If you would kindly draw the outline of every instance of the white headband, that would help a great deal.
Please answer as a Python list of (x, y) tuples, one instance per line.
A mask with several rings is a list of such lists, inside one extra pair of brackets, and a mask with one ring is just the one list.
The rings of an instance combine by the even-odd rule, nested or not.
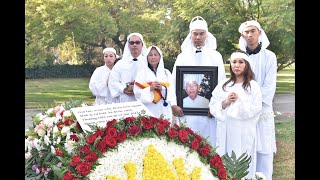
[(109, 48), (105, 48), (103, 51), (103, 55), (104, 54), (107, 52), (111, 52), (115, 54), (116, 58), (120, 58), (119, 57), (117, 54), (115, 49), (111, 47), (107, 47)]
[(199, 29), (206, 30), (204, 31), (208, 32), (208, 27), (206, 22), (201, 16), (198, 16), (194, 17), (191, 21), (189, 25), (190, 32), (192, 32), (192, 30)]
[[(264, 31), (261, 27), (259, 23), (255, 20), (249, 20), (251, 21), (247, 21), (243, 23), (242, 23), (238, 29), (241, 35), (243, 31), (246, 27), (250, 26), (254, 26), (258, 28), (261, 32), (261, 33), (258, 40), (260, 44), (261, 42), (262, 44), (261, 49), (266, 49), (269, 45), (270, 43), (267, 37), (265, 32)], [(245, 39), (241, 36), (240, 35), (239, 42), (239, 48), (244, 51), (246, 51), (247, 43)]]
[(240, 52), (235, 52), (231, 54), (231, 59), (230, 57), (231, 60), (238, 59), (238, 58), (245, 59), (247, 61), (249, 61), (249, 59), (248, 55), (245, 54)]

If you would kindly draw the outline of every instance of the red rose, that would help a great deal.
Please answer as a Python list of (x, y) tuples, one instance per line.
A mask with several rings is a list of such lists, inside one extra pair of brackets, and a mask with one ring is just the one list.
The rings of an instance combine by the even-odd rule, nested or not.
[(73, 176), (71, 171), (70, 170), (66, 173), (65, 173), (62, 179), (63, 180), (73, 180), (74, 178), (74, 176)]
[(64, 121), (64, 125), (69, 126), (73, 124), (75, 122), (71, 119), (67, 119)]
[(86, 140), (86, 143), (90, 144), (94, 144), (95, 140), (96, 140), (97, 136), (96, 134), (94, 134), (90, 135)]
[(61, 150), (57, 148), (56, 149), (55, 148), (56, 152), (57, 155), (62, 157), (63, 155), (63, 154), (62, 150)]
[(180, 131), (179, 129), (179, 138), (181, 142), (186, 143), (188, 140), (188, 133), (185, 129), (181, 129)]
[(60, 120), (57, 124), (58, 129), (62, 129), (64, 126), (63, 122), (61, 121)]
[(80, 155), (77, 155), (73, 156), (69, 164), (71, 166), (76, 166), (81, 162), (81, 158)]
[(135, 118), (133, 117), (128, 117), (123, 120), (127, 123), (131, 123), (135, 121)]
[(200, 148), (199, 152), (201, 156), (207, 156), (210, 152), (210, 147), (208, 145), (204, 145), (204, 146)]
[(174, 138), (178, 136), (178, 133), (174, 128), (170, 128), (168, 131), (168, 133), (169, 137), (173, 139)]
[(126, 137), (126, 132), (122, 130), (122, 131), (119, 132), (117, 137), (117, 141), (120, 142), (124, 142), (122, 141), (126, 140), (127, 136)]
[(199, 142), (195, 137), (194, 139), (190, 144), (191, 148), (195, 150), (197, 150), (199, 147)]
[(90, 154), (88, 154), (88, 155), (84, 157), (85, 161), (89, 162), (93, 162), (97, 161), (98, 157), (98, 155), (94, 152), (90, 152)]
[(132, 136), (133, 136), (140, 133), (141, 131), (139, 127), (140, 126), (134, 125), (132, 126), (128, 129), (128, 133)]
[(90, 173), (91, 167), (91, 163), (89, 162), (81, 162), (77, 167), (77, 172), (83, 176), (85, 176)]
[(195, 136), (200, 143), (202, 141), (202, 137), (200, 135), (196, 134)]
[(175, 129), (179, 129), (181, 127), (179, 125), (175, 123), (174, 126)]
[(157, 126), (157, 131), (159, 134), (163, 134), (165, 131), (165, 127), (161, 125), (162, 126)]
[(186, 128), (186, 131), (190, 134), (195, 135), (194, 131), (192, 129), (188, 128)]
[(98, 136), (102, 137), (104, 134), (104, 130), (99, 129), (98, 128), (94, 134), (97, 136)]
[(98, 141), (98, 143), (96, 145), (96, 149), (100, 150), (101, 151), (106, 148), (106, 141), (102, 139), (103, 140)]
[(142, 128), (148, 130), (153, 128), (154, 126), (153, 122), (150, 120), (145, 118), (141, 120), (142, 122)]
[(107, 128), (108, 128), (114, 125), (117, 121), (118, 120), (114, 119), (112, 120), (107, 122)]
[(218, 176), (222, 179), (226, 179), (226, 171), (224, 167), (225, 166), (223, 166), (219, 168), (218, 172)]
[(79, 139), (76, 134), (71, 134), (70, 137), (71, 140), (74, 141), (78, 142)]
[(110, 136), (115, 138), (116, 136), (117, 138), (117, 132), (116, 128), (110, 127), (112, 128), (107, 128), (106, 131), (106, 136)]
[(83, 146), (80, 150), (80, 152), (85, 153), (83, 154), (88, 155), (90, 152), (90, 147), (87, 145)]
[(104, 139), (106, 143), (107, 146), (111, 148), (115, 147), (117, 143), (116, 139), (110, 136), (105, 136)]
[(212, 156), (210, 160), (210, 165), (215, 168), (220, 166), (220, 165), (222, 162), (221, 157), (217, 154), (213, 156)]
[(170, 126), (171, 123), (170, 122), (166, 120), (160, 119), (158, 123), (157, 122), (157, 126), (163, 126), (165, 128), (169, 126)]
[(155, 124), (159, 121), (159, 119), (155, 117), (151, 116), (149, 117), (152, 123)]

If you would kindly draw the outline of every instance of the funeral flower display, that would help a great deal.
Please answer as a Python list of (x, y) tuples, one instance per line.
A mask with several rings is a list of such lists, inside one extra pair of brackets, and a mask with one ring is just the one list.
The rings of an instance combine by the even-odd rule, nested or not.
[[(83, 132), (69, 106), (63, 104), (50, 109), (33, 117), (34, 125), (26, 131), (25, 149), (26, 179), (61, 179), (65, 180), (74, 179), (156, 179), (233, 179), (224, 165), (223, 160), (208, 143), (207, 140), (202, 137), (183, 124), (172, 124), (161, 117), (155, 117), (144, 115), (142, 111), (138, 116), (119, 119), (114, 119), (106, 123), (106, 127), (90, 126), (92, 131), (88, 133)], [(80, 106), (87, 106), (83, 104)]]

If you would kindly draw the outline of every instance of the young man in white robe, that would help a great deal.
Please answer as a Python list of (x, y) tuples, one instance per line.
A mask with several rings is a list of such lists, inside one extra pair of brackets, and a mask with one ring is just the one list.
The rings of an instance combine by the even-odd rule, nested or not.
[(249, 54), (249, 61), (252, 68), (255, 74), (255, 79), (261, 87), (262, 95), (262, 113), (259, 120), (257, 134), (258, 132), (257, 167), (257, 172), (261, 172), (265, 175), (267, 180), (272, 180), (273, 168), (273, 163), (274, 153), (276, 153), (276, 149), (275, 128), (273, 106), (273, 100), (275, 93), (276, 89), (277, 67), (277, 61), (275, 53), (267, 49), (270, 43), (264, 31), (258, 22), (254, 20), (250, 20), (245, 22), (241, 24), (238, 30), (241, 35), (239, 41), (239, 48), (245, 51)]
[(126, 102), (136, 101), (133, 91), (133, 86), (135, 79), (138, 67), (140, 66), (141, 62), (145, 55), (146, 48), (146, 44), (144, 43), (142, 35), (139, 33), (132, 33), (128, 35), (127, 40), (123, 53), (122, 59), (117, 62), (110, 73), (109, 82), (110, 91), (113, 98), (119, 98), (119, 103)]
[(111, 47), (108, 47), (103, 50), (104, 65), (96, 68), (93, 73), (90, 79), (89, 86), (89, 88), (94, 96), (95, 96), (95, 105), (107, 104), (116, 103), (118, 102), (118, 98), (114, 98), (111, 96), (109, 88), (108, 83), (109, 76), (112, 69), (115, 64), (118, 57), (118, 56), (115, 49)]
[[(173, 77), (171, 82), (174, 93), (176, 90), (176, 66), (218, 66), (218, 82), (226, 78), (223, 59), (221, 54), (217, 50), (216, 39), (208, 30), (208, 26), (205, 20), (199, 16), (195, 16), (191, 21), (189, 27), (189, 33), (184, 41), (181, 46), (181, 52), (178, 56), (175, 62), (172, 73)], [(215, 147), (216, 120), (208, 115), (184, 115), (183, 111), (181, 107), (177, 106), (177, 101), (176, 97), (171, 103), (174, 116), (176, 116), (178, 120), (177, 122), (181, 121), (182, 123), (186, 123), (193, 131), (198, 133), (205, 138), (206, 138), (211, 146)]]
[(175, 94), (171, 91), (170, 87), (171, 73), (168, 69), (165, 69), (164, 65), (163, 56), (161, 50), (156, 46), (150, 46), (146, 52), (146, 57), (142, 59), (143, 65), (139, 67), (135, 81), (134, 89), (134, 93), (137, 100), (142, 102), (151, 113), (157, 118), (161, 116), (166, 119), (172, 123), (172, 111), (170, 103), (172, 98)]

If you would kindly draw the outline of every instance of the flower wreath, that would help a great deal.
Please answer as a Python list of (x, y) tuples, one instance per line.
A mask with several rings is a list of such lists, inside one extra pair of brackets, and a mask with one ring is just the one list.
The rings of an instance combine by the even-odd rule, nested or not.
[[(171, 125), (169, 121), (160, 117), (159, 118), (143, 115), (143, 112), (135, 117), (129, 117), (118, 120), (114, 119), (107, 122), (105, 128), (90, 125), (92, 131), (86, 134), (82, 130), (76, 120), (75, 116), (70, 110), (72, 107), (65, 104), (51, 108), (44, 113), (40, 113), (33, 117), (34, 126), (26, 131), (26, 162), (26, 179), (38, 178), (51, 179), (57, 178), (66, 180), (89, 179), (89, 176), (100, 164), (98, 160), (102, 158), (107, 154), (112, 152), (116, 152), (119, 146), (125, 142), (130, 141), (135, 141), (140, 139), (153, 138), (165, 140), (169, 143), (173, 143), (186, 148), (192, 153), (197, 153), (200, 160), (203, 164), (208, 166), (213, 176), (222, 179), (233, 179), (231, 175), (227, 175), (226, 167), (221, 158), (209, 144), (206, 140), (183, 124), (179, 125), (175, 124)], [(135, 167), (129, 163), (125, 168), (134, 169)], [(117, 179), (116, 177), (110, 176), (104, 179)], [(136, 177), (128, 174), (128, 179)], [(184, 177), (182, 175), (178, 173), (179, 177)], [(126, 171), (130, 173), (135, 171)]]

